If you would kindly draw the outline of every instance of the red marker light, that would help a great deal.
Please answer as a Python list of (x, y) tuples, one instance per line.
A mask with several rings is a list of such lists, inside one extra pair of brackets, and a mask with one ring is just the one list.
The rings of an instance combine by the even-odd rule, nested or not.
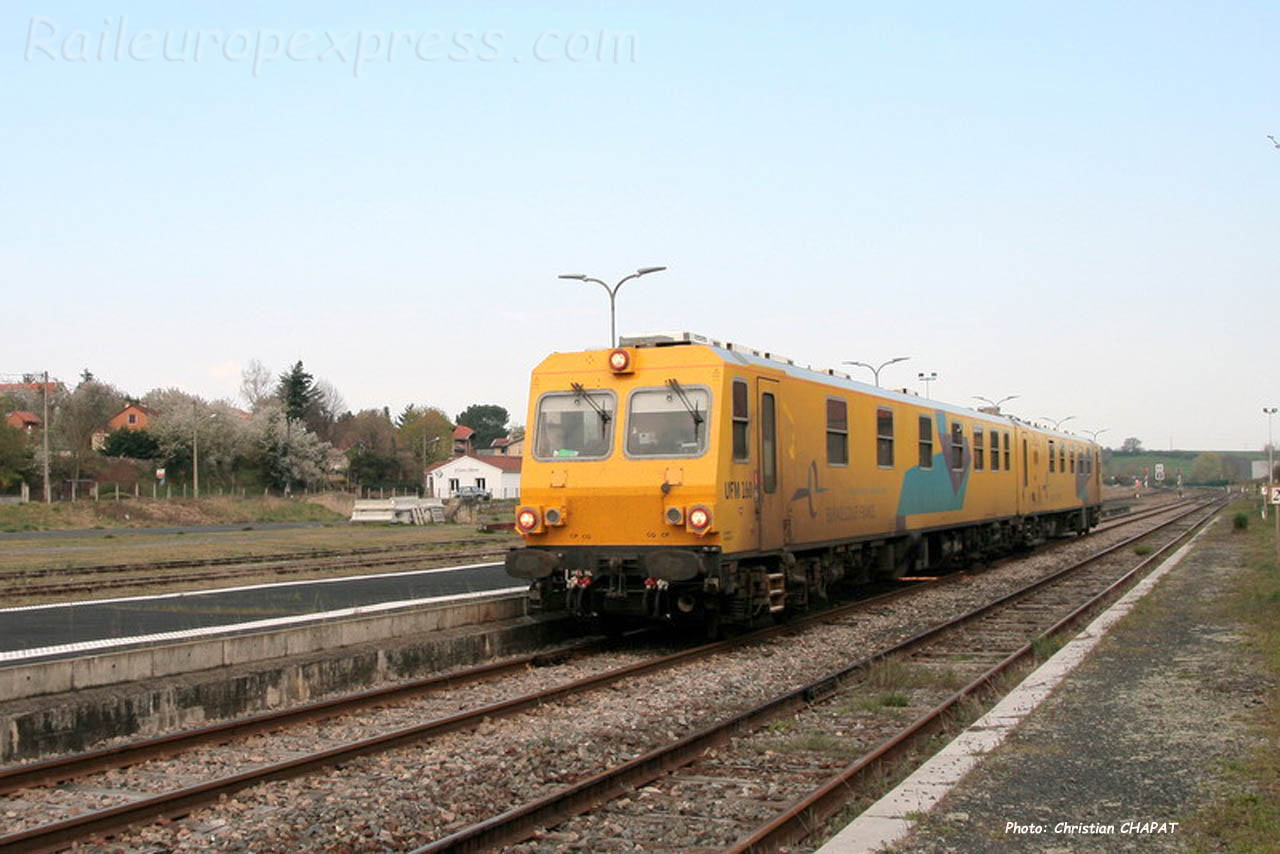
[(688, 525), (698, 533), (704, 532), (711, 525), (711, 513), (706, 507), (700, 506), (696, 506), (688, 512)]
[(609, 354), (608, 361), (610, 369), (616, 373), (620, 373), (629, 372), (631, 365), (631, 357), (628, 351), (624, 349), (615, 349)]
[(519, 529), (526, 532), (534, 530), (538, 524), (538, 514), (533, 510), (529, 508), (523, 508), (517, 513), (516, 520), (516, 524)]

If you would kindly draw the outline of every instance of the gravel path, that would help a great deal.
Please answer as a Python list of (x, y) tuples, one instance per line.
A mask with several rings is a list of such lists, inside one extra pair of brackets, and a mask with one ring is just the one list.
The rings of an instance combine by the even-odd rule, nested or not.
[(1248, 722), (1268, 691), (1240, 654), (1237, 627), (1222, 623), (1213, 606), (1214, 593), (1241, 567), (1243, 543), (1231, 539), (1229, 525), (1220, 525), (1135, 611), (1063, 687), (951, 794), (893, 851), (915, 854), (1012, 850), (1059, 854), (1082, 852), (1185, 851), (1185, 817), (1212, 789), (1224, 763), (1244, 754), (1252, 745)]

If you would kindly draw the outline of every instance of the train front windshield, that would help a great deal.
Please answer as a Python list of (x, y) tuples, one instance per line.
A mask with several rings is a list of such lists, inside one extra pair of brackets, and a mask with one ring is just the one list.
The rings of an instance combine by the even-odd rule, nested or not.
[(538, 460), (604, 459), (611, 452), (616, 409), (616, 397), (612, 391), (593, 391), (550, 393), (539, 399), (535, 427), (534, 456)]
[(676, 384), (667, 388), (638, 390), (632, 393), (629, 404), (626, 452), (629, 456), (697, 457), (706, 450), (709, 421), (710, 393), (704, 388), (686, 388)]

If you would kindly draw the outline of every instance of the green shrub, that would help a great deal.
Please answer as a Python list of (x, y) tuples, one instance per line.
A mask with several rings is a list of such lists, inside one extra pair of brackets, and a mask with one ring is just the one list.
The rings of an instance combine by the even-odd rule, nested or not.
[(1244, 512), (1237, 512), (1233, 517), (1233, 529), (1238, 531), (1247, 530), (1249, 523), (1249, 515)]

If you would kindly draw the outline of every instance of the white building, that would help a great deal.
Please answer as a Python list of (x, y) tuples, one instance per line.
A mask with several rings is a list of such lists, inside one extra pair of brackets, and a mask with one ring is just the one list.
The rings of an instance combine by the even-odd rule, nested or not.
[(463, 455), (434, 465), (426, 470), (428, 496), (440, 498), (452, 498), (462, 486), (474, 486), (489, 491), (494, 499), (519, 498), (521, 458), (499, 455), (482, 457)]

